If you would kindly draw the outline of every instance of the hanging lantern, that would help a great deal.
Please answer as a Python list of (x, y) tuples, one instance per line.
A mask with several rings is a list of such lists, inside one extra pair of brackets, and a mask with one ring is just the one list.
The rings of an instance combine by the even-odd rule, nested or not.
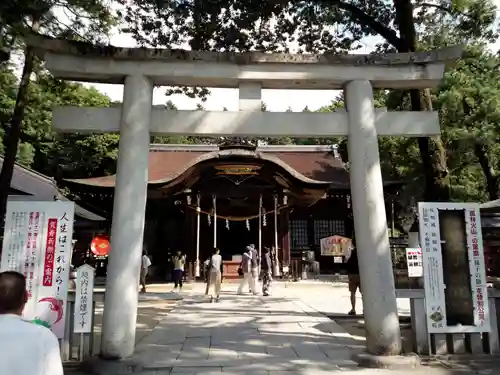
[(287, 195), (284, 195), (283, 198), (283, 204), (286, 205), (287, 205), (288, 201), (288, 199)]
[(250, 223), (248, 219), (246, 219), (246, 227), (249, 232), (250, 230)]
[(209, 215), (207, 215), (208, 223), (209, 226), (211, 226), (211, 216)]
[(230, 228), (229, 221), (230, 220), (226, 219), (226, 227), (228, 231)]
[(263, 216), (262, 220), (263, 218), (262, 223), (263, 227), (266, 227), (267, 225), (267, 218), (265, 210), (263, 210)]
[(187, 197), (187, 204), (190, 205), (191, 205), (191, 196), (189, 195), (187, 195), (186, 199)]

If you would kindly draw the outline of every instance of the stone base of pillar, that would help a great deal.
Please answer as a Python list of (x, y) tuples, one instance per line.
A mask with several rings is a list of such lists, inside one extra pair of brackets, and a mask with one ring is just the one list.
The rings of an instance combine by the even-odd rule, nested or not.
[(359, 367), (371, 368), (375, 368), (395, 370), (406, 371), (420, 366), (420, 359), (418, 355), (414, 354), (406, 356), (398, 355), (400, 356), (379, 356), (370, 354), (366, 352), (362, 352), (360, 353), (356, 353), (352, 356), (352, 360), (358, 363)]

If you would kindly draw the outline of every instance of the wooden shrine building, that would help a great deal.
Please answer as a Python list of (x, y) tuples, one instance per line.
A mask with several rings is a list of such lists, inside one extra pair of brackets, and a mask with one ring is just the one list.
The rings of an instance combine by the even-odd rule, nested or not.
[[(267, 145), (258, 147), (238, 140), (217, 145), (150, 145), (148, 197), (146, 213), (145, 243), (156, 267), (156, 274), (164, 274), (161, 267), (175, 250), (179, 249), (187, 254), (188, 261), (195, 262), (198, 258), (202, 262), (209, 256), (215, 246), (220, 248), (224, 260), (229, 261), (243, 252), (246, 245), (252, 244), (278, 248), (280, 263), (286, 267), (292, 258), (302, 256), (304, 251), (312, 251), (323, 272), (332, 272), (335, 267), (332, 257), (320, 257), (320, 239), (331, 235), (352, 236), (353, 228), (350, 204), (349, 175), (339, 154), (334, 146)], [(95, 189), (112, 191), (115, 185), (115, 175), (95, 178), (67, 181), (76, 189)]]

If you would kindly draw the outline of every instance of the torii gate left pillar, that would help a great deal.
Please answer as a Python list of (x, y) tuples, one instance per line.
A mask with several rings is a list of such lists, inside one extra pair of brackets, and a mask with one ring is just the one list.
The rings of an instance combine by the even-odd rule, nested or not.
[[(446, 62), (461, 56), (461, 48), (421, 53), (379, 56), (338, 56), (266, 54), (254, 53), (228, 55), (208, 52), (184, 52), (136, 49), (117, 49), (112, 59), (99, 49), (88, 45), (84, 54), (63, 41), (43, 40), (37, 39), (29, 43), (44, 46), (47, 67), (57, 78), (126, 84), (123, 107), (99, 108), (61, 108), (54, 111), (53, 120), (55, 128), (67, 132), (121, 132), (114, 207), (110, 258), (105, 305), (101, 356), (108, 358), (125, 358), (133, 355), (138, 298), (137, 291), (144, 220), (147, 180), (148, 134), (208, 136), (317, 137), (348, 136), (354, 217), (364, 302), (367, 333), (367, 351), (372, 354), (391, 355), (400, 353), (401, 344), (381, 178), (377, 135), (429, 137), (440, 133), (437, 114), (433, 112), (382, 112), (373, 110), (373, 88), (424, 88), (436, 86), (442, 79)], [(162, 108), (151, 108), (152, 83), (159, 85), (170, 85), (239, 88), (241, 112), (166, 111)], [(260, 91), (264, 89), (345, 89), (347, 113), (266, 113), (254, 111), (260, 106)]]
[(153, 87), (152, 81), (146, 76), (139, 75), (126, 77), (124, 83), (123, 111), (121, 115), (119, 147), (111, 233), (111, 251), (113, 255), (109, 255), (106, 279), (105, 310), (101, 343), (101, 355), (110, 358), (120, 358), (134, 352), (137, 315), (137, 306), (140, 264), (143, 247), (143, 240), (147, 191), (149, 155), (144, 150), (149, 150), (151, 111), (152, 107)]

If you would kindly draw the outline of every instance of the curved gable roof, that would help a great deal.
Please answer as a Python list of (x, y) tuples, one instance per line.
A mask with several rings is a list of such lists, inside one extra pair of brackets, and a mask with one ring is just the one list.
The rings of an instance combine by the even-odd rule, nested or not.
[[(339, 187), (349, 187), (349, 177), (342, 161), (327, 147), (314, 147), (307, 146), (297, 147), (291, 146), (271, 147), (259, 147), (255, 152), (242, 149), (225, 150), (219, 151), (217, 146), (189, 147), (194, 145), (184, 145), (176, 147), (175, 145), (152, 146), (149, 155), (149, 175), (148, 180), (149, 184), (164, 184), (178, 177), (188, 169), (200, 162), (221, 157), (236, 156), (247, 156), (269, 161), (280, 166), (295, 177), (306, 183), (332, 185)], [(70, 182), (89, 186), (104, 187), (115, 187), (115, 176), (109, 176), (85, 179), (66, 180)]]

